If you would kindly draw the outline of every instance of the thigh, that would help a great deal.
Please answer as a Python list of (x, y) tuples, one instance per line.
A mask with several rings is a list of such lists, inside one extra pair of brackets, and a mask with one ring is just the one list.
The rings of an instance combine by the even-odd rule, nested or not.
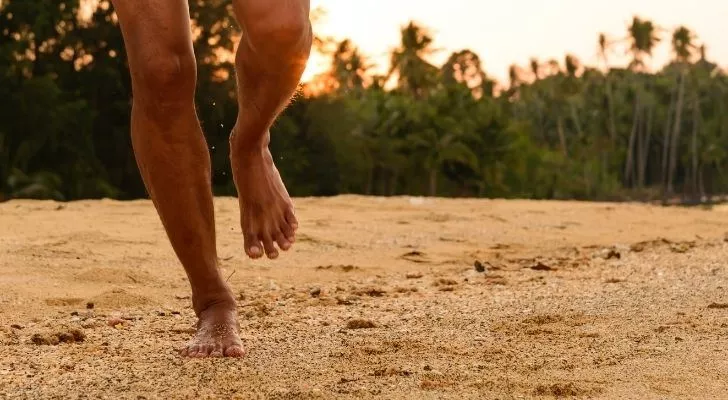
[(173, 58), (180, 62), (178, 57), (189, 58), (194, 62), (189, 10), (187, 0), (112, 0), (121, 28), (132, 75), (138, 75), (145, 65), (154, 64)]

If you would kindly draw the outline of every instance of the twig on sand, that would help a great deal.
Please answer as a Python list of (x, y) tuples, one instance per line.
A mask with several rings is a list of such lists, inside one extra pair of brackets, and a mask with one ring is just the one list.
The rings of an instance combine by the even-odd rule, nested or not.
[(236, 270), (232, 270), (234, 271), (230, 274), (226, 280), (226, 284), (230, 279), (237, 271), (238, 270)]

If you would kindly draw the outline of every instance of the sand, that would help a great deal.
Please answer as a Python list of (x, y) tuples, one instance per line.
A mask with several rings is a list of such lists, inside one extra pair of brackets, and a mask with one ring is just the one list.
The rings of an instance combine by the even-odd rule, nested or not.
[(295, 200), (302, 225), (295, 249), (276, 261), (250, 261), (244, 257), (235, 199), (215, 199), (220, 263), (238, 297), (242, 331), (249, 353), (245, 359), (187, 360), (175, 353), (191, 336), (194, 319), (185, 278), (150, 202), (85, 201), (68, 203), (12, 201), (0, 205), (0, 398), (55, 398), (242, 398), (301, 399), (328, 398), (611, 398), (728, 398), (728, 209), (665, 208), (635, 204), (345, 197)]

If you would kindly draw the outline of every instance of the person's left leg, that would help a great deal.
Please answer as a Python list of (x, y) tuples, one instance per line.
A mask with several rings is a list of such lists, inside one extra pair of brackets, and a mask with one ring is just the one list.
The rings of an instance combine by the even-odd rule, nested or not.
[(309, 18), (310, 0), (233, 0), (235, 13), (244, 33), (237, 51), (236, 64), (238, 87), (239, 114), (230, 139), (232, 168), (236, 186), (238, 190), (245, 251), (252, 258), (262, 257), (264, 253), (270, 258), (278, 257), (276, 246), (285, 251), (293, 244), (298, 223), (294, 214), (293, 204), (277, 170), (268, 147), (270, 139), (269, 129), (277, 117), (284, 109), (295, 92), (306, 66), (311, 49), (313, 37)]

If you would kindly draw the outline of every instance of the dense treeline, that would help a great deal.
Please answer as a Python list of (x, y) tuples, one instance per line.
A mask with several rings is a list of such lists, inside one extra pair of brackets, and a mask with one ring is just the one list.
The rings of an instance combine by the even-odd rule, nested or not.
[[(636, 16), (626, 32), (632, 61), (628, 68), (610, 67), (611, 41), (602, 34), (595, 43), (601, 54), (600, 66), (586, 66), (568, 54), (562, 62), (533, 60), (528, 66), (512, 66), (508, 84), (498, 86), (486, 73), (477, 54), (467, 50), (455, 52), (441, 68), (426, 61), (433, 50), (433, 36), (415, 23), (402, 28), (400, 46), (392, 54), (388, 75), (371, 75), (369, 63), (350, 40), (336, 43), (319, 37), (317, 47), (331, 56), (331, 70), (305, 87), (272, 130), (272, 151), (293, 196), (353, 193), (384, 195), (415, 194), (419, 195), (602, 199), (681, 196), (695, 200), (726, 191), (728, 159), (728, 75), (707, 59), (705, 47), (698, 47), (695, 35), (685, 26), (667, 31)], [(112, 8), (106, 0), (85, 16), (78, 0), (44, 1), (4, 0), (0, 14), (0, 200), (21, 197), (69, 199), (108, 197), (129, 199), (146, 196), (131, 150), (128, 130), (131, 92), (122, 37)], [(190, 1), (199, 70), (197, 104), (213, 160), (215, 193), (234, 195), (228, 159), (228, 135), (236, 116), (234, 70), (229, 56), (239, 35), (227, 0)], [(674, 60), (658, 72), (650, 72), (645, 65), (659, 42), (672, 46)]]

